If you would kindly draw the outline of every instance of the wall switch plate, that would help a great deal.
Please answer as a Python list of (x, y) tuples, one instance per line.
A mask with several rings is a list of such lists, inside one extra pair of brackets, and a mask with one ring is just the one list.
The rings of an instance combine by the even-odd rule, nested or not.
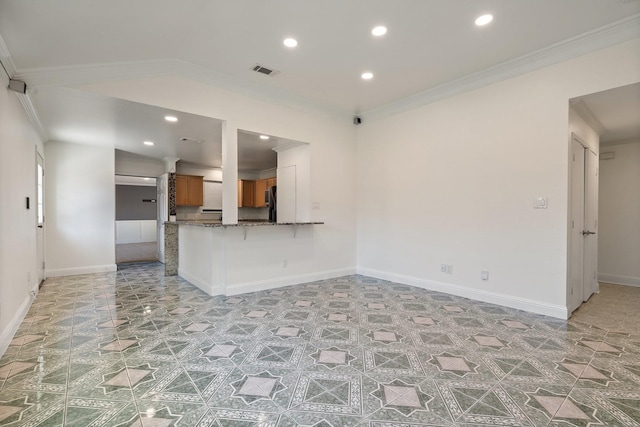
[(489, 279), (489, 271), (485, 270), (482, 270), (481, 273), (481, 280), (486, 281), (490, 280)]
[(453, 274), (453, 266), (448, 264), (441, 264), (441, 269), (440, 271), (447, 274)]
[(536, 197), (534, 200), (534, 209), (547, 209), (548, 205), (548, 198), (546, 197)]
[(288, 266), (288, 259), (287, 261), (286, 259), (282, 261), (282, 268), (285, 268), (285, 270)]

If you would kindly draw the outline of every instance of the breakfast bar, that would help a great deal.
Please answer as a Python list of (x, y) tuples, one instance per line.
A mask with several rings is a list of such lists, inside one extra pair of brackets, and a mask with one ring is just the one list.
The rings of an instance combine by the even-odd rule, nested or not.
[(325, 224), (321, 222), (281, 223), (256, 220), (241, 220), (236, 224), (224, 224), (220, 221), (174, 221), (165, 223), (165, 276), (178, 275), (198, 287), (209, 295), (230, 295), (294, 284), (297, 269), (304, 269), (304, 265), (313, 261), (314, 246), (313, 231), (314, 226)]

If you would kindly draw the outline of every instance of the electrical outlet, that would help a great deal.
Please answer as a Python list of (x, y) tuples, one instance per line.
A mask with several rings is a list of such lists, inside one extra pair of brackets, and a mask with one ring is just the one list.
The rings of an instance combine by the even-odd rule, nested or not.
[(288, 266), (288, 260), (286, 259), (285, 258), (282, 262), (282, 268), (286, 269)]
[(482, 270), (481, 273), (481, 280), (486, 281), (490, 280), (489, 279), (489, 271), (485, 270)]

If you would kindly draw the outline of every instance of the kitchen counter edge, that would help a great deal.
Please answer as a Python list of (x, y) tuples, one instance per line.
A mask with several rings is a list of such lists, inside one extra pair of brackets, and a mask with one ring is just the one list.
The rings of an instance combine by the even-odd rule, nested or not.
[(240, 222), (237, 224), (223, 224), (220, 222), (213, 222), (193, 221), (184, 220), (180, 221), (173, 221), (163, 223), (166, 225), (171, 225), (173, 224), (215, 228), (222, 227), (249, 227), (266, 226), (270, 226), (315, 225), (321, 225), (325, 222), (308, 222), (286, 223), (276, 223), (263, 221), (249, 222)]

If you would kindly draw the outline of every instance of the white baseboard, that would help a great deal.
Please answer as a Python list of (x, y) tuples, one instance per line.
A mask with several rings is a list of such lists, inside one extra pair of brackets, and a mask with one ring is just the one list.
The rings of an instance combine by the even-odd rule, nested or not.
[(562, 319), (567, 319), (569, 314), (567, 308), (563, 306), (548, 304), (533, 300), (474, 289), (457, 285), (414, 277), (385, 272), (367, 268), (358, 267), (357, 272), (359, 274), (393, 282), (414, 286), (421, 288), (445, 293), (517, 309)]
[(598, 281), (603, 282), (615, 284), (640, 287), (640, 277), (626, 276), (617, 275), (602, 273), (598, 273)]
[(45, 271), (45, 277), (52, 277), (69, 276), (87, 274), (108, 272), (112, 272), (117, 271), (117, 264), (108, 264), (106, 265), (101, 265), (81, 267), (58, 269), (50, 269)]
[(206, 281), (188, 273), (179, 268), (178, 269), (178, 275), (182, 278), (200, 289), (204, 292), (211, 296), (219, 295), (222, 293), (211, 284)]
[[(0, 335), (0, 358), (4, 354), (12, 340), (16, 332), (23, 321), (34, 299), (31, 295), (27, 295), (20, 306), (17, 311), (11, 319), (5, 330), (4, 329)], [(35, 291), (37, 294), (37, 285)]]
[(329, 270), (305, 274), (275, 278), (259, 281), (228, 285), (226, 291), (226, 295), (234, 295), (265, 290), (274, 289), (282, 287), (315, 281), (356, 274), (356, 268), (346, 268), (344, 269)]
[(293, 285), (343, 276), (356, 274), (356, 268), (344, 268), (346, 269), (329, 270), (300, 275), (281, 277), (272, 279), (228, 285), (225, 291), (197, 277), (190, 275), (182, 270), (178, 269), (178, 275), (210, 295), (223, 295), (228, 296), (278, 288)]

